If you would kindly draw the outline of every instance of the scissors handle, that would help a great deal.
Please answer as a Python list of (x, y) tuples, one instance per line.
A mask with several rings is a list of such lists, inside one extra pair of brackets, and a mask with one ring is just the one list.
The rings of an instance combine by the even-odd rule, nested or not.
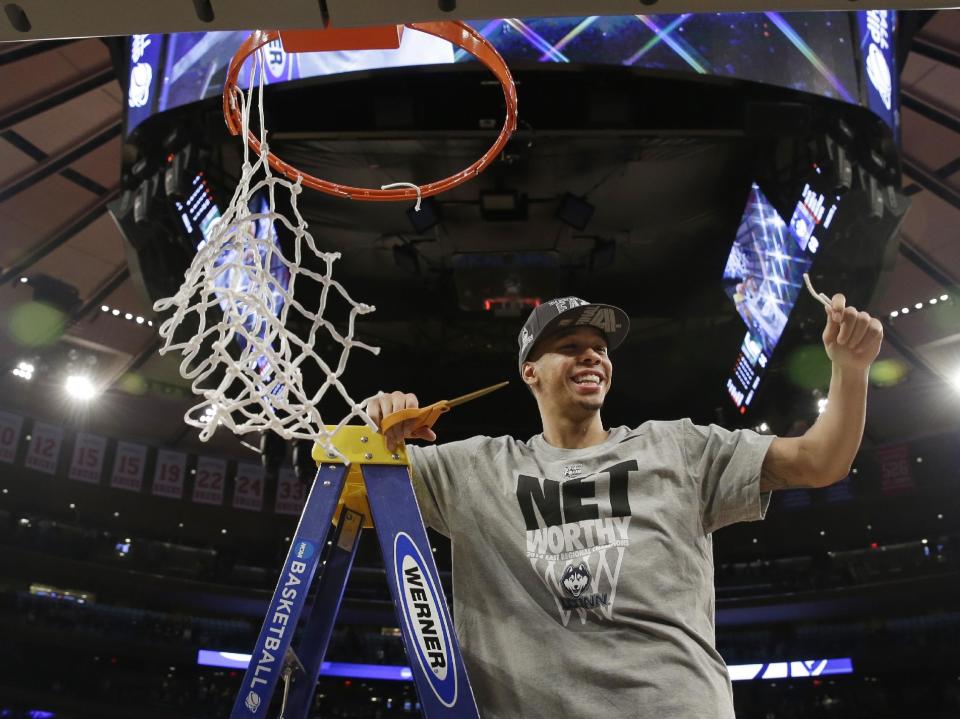
[(433, 404), (423, 407), (402, 409), (385, 416), (381, 422), (381, 433), (385, 433), (391, 428), (400, 423), (409, 420), (414, 420), (414, 425), (410, 428), (413, 430), (424, 427), (432, 427), (439, 417), (451, 408), (447, 400), (442, 400)]

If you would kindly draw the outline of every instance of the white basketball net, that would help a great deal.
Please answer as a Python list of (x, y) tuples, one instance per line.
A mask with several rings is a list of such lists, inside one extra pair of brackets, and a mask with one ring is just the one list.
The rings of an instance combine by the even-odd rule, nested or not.
[[(332, 275), (334, 263), (341, 255), (319, 250), (296, 205), (302, 186), (272, 173), (267, 161), (268, 147), (264, 125), (263, 96), (264, 72), (261, 51), (255, 53), (247, 94), (239, 93), (243, 117), (244, 159), (241, 178), (225, 214), (215, 222), (207, 242), (200, 247), (176, 295), (154, 303), (156, 312), (174, 311), (158, 330), (165, 343), (159, 353), (178, 352), (184, 355), (179, 370), (201, 401), (186, 412), (185, 422), (200, 429), (200, 440), (207, 441), (221, 424), (237, 435), (270, 430), (286, 439), (316, 440), (341, 457), (329, 438), (355, 416), (374, 428), (364, 409), (367, 400), (357, 404), (339, 379), (346, 368), (351, 348), (361, 348), (377, 354), (380, 349), (354, 339), (356, 317), (373, 312), (375, 307), (354, 301)], [(333, 388), (349, 407), (347, 415), (329, 430), (318, 412), (317, 404)], [(252, 164), (246, 137), (256, 89), (259, 114), (261, 152)], [(294, 236), (294, 258), (286, 259), (274, 238), (273, 223), (282, 223)], [(343, 334), (323, 315), (330, 304), (345, 302), (350, 311)], [(296, 288), (318, 290), (320, 299), (315, 312), (305, 307), (295, 296)], [(332, 366), (314, 351), (331, 340), (341, 347), (336, 366)], [(290, 192), (294, 222), (275, 210), (276, 192)], [(305, 247), (323, 262), (322, 274), (301, 266)], [(304, 370), (326, 378), (315, 392), (308, 394), (304, 387)], [(309, 330), (303, 338), (285, 329), (292, 311)], [(200, 327), (194, 335), (178, 340), (173, 336), (187, 318)], [(251, 212), (250, 203), (261, 192), (269, 199), (264, 212)], [(290, 278), (284, 287), (284, 267)], [(220, 319), (211, 325), (207, 315)]]

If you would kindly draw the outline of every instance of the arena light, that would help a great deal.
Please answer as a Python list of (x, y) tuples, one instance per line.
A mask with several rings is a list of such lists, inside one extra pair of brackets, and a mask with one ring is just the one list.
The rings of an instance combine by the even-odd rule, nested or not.
[(20, 361), (12, 371), (12, 374), (24, 380), (28, 381), (32, 380), (35, 370), (35, 365), (27, 361)]
[[(837, 658), (737, 665), (727, 665), (732, 681), (763, 679), (805, 678), (854, 673), (852, 658)], [(408, 666), (329, 662), (323, 661), (319, 675), (355, 679), (372, 679), (402, 681), (412, 681), (412, 672)], [(215, 651), (200, 649), (197, 656), (197, 665), (233, 669), (247, 669), (251, 654)]]
[(817, 404), (818, 414), (823, 414), (827, 406), (828, 402), (827, 398), (818, 399)]
[(894, 310), (888, 313), (890, 318), (894, 319), (902, 315), (908, 314), (912, 311), (916, 311), (928, 308), (942, 302), (946, 302), (949, 298), (948, 294), (944, 294), (937, 297), (933, 297), (928, 300), (925, 305), (923, 301), (918, 301), (914, 303), (912, 308), (908, 306), (904, 306), (899, 310)]
[(960, 368), (956, 368), (952, 373), (949, 378), (950, 383), (954, 389), (958, 392), (960, 392)]
[(69, 375), (66, 380), (65, 385), (66, 391), (72, 398), (83, 401), (88, 401), (96, 397), (97, 391), (93, 382), (87, 375)]

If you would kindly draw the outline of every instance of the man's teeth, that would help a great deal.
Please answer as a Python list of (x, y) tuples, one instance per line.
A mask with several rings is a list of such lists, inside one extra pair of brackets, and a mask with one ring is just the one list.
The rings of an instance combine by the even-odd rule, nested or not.
[(599, 384), (601, 380), (599, 376), (595, 375), (585, 375), (575, 378), (574, 377), (574, 382), (578, 384), (588, 383)]

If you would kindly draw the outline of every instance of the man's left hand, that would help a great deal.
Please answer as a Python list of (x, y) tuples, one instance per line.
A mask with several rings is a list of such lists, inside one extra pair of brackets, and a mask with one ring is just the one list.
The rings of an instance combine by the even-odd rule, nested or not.
[(837, 293), (832, 299), (832, 306), (824, 309), (827, 315), (827, 324), (823, 334), (823, 341), (826, 352), (835, 367), (839, 369), (866, 370), (878, 356), (883, 337), (883, 327), (879, 320), (864, 312), (857, 311), (855, 307), (847, 307), (845, 296)]

